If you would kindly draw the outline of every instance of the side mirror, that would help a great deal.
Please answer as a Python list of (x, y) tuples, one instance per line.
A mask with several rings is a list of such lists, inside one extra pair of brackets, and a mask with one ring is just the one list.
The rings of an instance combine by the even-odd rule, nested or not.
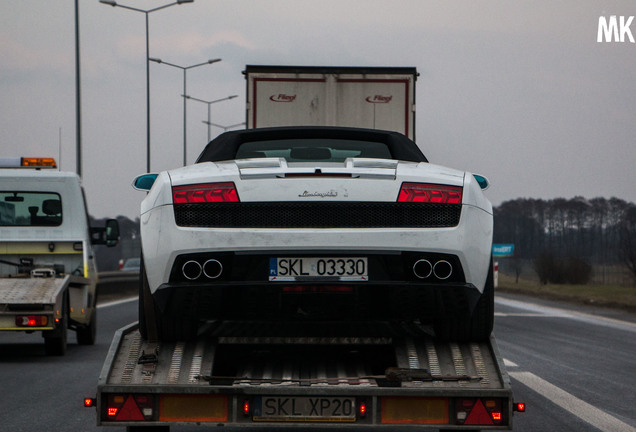
[(119, 228), (118, 221), (114, 219), (109, 219), (106, 223), (105, 227), (90, 227), (91, 241), (92, 245), (106, 245), (107, 247), (111, 247), (116, 246), (119, 242), (120, 236), (120, 232)]
[(155, 181), (159, 174), (151, 173), (148, 174), (144, 174), (138, 176), (134, 179), (132, 184), (134, 189), (144, 191), (149, 191), (153, 185)]
[(119, 243), (120, 237), (120, 231), (118, 221), (114, 219), (109, 219), (106, 223), (106, 230), (105, 239), (107, 247), (111, 247), (115, 246)]
[(490, 183), (487, 178), (481, 175), (475, 174), (473, 174), (473, 176), (476, 180), (482, 190), (486, 190), (490, 187)]

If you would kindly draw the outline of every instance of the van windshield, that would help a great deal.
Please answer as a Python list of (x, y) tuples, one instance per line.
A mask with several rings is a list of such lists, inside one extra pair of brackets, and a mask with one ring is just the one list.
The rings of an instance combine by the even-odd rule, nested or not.
[(59, 226), (62, 222), (62, 211), (61, 198), (58, 193), (49, 192), (0, 191), (0, 226)]

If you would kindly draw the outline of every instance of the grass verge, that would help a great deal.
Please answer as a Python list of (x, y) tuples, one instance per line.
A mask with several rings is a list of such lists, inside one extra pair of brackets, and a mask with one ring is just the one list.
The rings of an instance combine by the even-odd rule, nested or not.
[(547, 299), (565, 301), (572, 303), (591, 305), (614, 308), (636, 313), (636, 287), (630, 286), (604, 285), (570, 285), (552, 284), (542, 285), (536, 281), (532, 281), (521, 279), (515, 284), (515, 277), (506, 275), (500, 273), (498, 283), (497, 291), (521, 294)]

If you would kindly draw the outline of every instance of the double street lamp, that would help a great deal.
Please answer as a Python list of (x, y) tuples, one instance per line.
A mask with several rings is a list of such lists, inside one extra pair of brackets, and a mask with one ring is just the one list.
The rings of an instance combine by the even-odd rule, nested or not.
[[(215, 63), (221, 61), (221, 59), (211, 59), (205, 62), (193, 65), (187, 66), (182, 66), (163, 61), (160, 59), (155, 58), (151, 58), (148, 60), (161, 64), (163, 64), (183, 70), (183, 95), (187, 95), (186, 86), (186, 74), (187, 70), (201, 66)], [(188, 98), (184, 97), (183, 110), (183, 165), (186, 166), (187, 164), (187, 143), (186, 126), (187, 117), (186, 102)]]
[(241, 126), (246, 124), (247, 123), (243, 122), (231, 125), (226, 126), (210, 122), (204, 121), (202, 122), (216, 127), (222, 128), (224, 131), (225, 132), (236, 127)]
[(115, 7), (119, 7), (137, 12), (145, 13), (146, 37), (146, 95), (147, 127), (147, 172), (150, 172), (150, 88), (149, 65), (150, 58), (149, 55), (149, 21), (148, 17), (150, 13), (178, 4), (191, 3), (195, 0), (176, 0), (175, 2), (167, 4), (147, 10), (137, 8), (125, 5), (122, 5), (113, 0), (99, 0), (101, 3)]
[(211, 104), (223, 101), (232, 99), (238, 97), (238, 95), (233, 95), (223, 98), (210, 101), (205, 100), (196, 98), (185, 94), (181, 95), (186, 99), (189, 99), (207, 104), (207, 118), (208, 130), (207, 141), (209, 142), (211, 139), (211, 132), (210, 128), (211, 124), (211, 113), (210, 108)]

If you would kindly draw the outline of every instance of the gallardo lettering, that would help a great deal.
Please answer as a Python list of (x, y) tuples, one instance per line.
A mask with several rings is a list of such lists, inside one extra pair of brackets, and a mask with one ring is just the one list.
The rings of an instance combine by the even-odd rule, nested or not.
[(623, 16), (618, 17), (613, 15), (609, 17), (609, 21), (605, 16), (600, 16), (598, 26), (597, 41), (598, 43), (605, 42), (625, 42), (625, 38), (627, 37), (630, 43), (636, 43), (630, 27), (634, 18), (634, 16), (627, 17)]

